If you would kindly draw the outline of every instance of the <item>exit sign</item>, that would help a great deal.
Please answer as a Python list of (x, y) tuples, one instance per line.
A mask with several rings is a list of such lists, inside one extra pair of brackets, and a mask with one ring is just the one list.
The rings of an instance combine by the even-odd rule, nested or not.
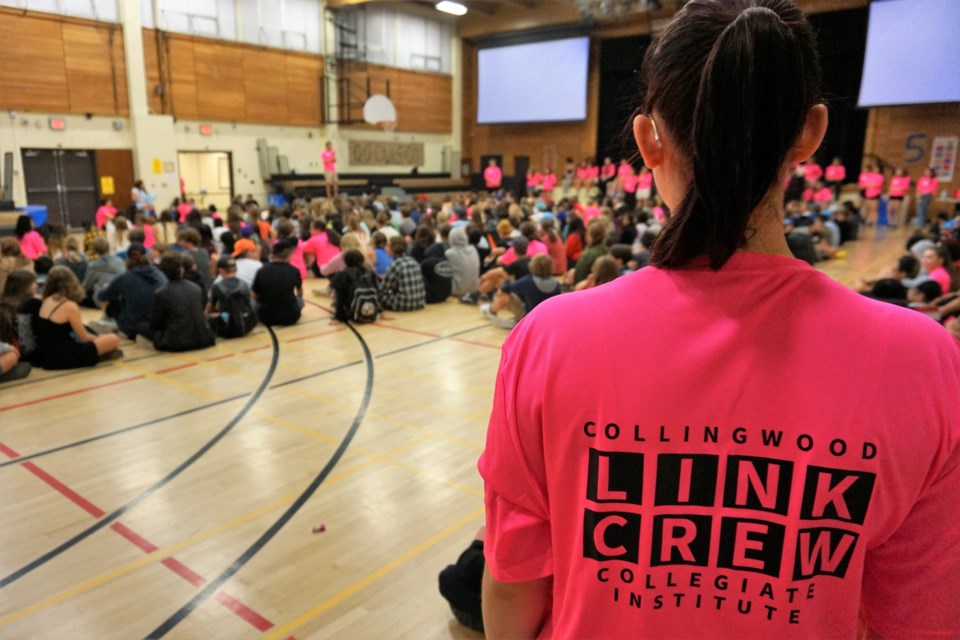
[(200, 134), (204, 136), (208, 136), (212, 135), (212, 125), (208, 124), (202, 124), (199, 128)]
[(49, 123), (50, 129), (55, 130), (64, 130), (66, 126), (65, 119), (56, 117), (49, 117)]

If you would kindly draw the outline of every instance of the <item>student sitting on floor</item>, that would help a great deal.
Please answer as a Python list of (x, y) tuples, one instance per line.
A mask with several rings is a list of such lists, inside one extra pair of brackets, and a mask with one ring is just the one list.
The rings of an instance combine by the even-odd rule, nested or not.
[(116, 335), (91, 336), (83, 325), (79, 304), (85, 294), (74, 272), (63, 266), (57, 266), (50, 271), (43, 290), (43, 298), (37, 325), (37, 352), (34, 359), (36, 364), (42, 368), (55, 370), (70, 369), (95, 366), (98, 362), (120, 358), (124, 354), (117, 348), (119, 340)]
[(271, 249), (271, 261), (260, 269), (255, 278), (252, 288), (259, 318), (263, 324), (270, 326), (285, 326), (295, 324), (300, 318), (303, 302), (302, 281), (299, 270), (289, 263), (298, 241), (294, 238), (277, 240)]
[(211, 327), (219, 337), (228, 338), (240, 337), (250, 332), (259, 321), (253, 305), (250, 286), (238, 277), (238, 264), (231, 256), (222, 256), (218, 262), (219, 277), (211, 289), (209, 301), (204, 312), (209, 319)]
[(423, 277), (420, 266), (413, 257), (407, 254), (407, 246), (406, 241), (401, 235), (390, 239), (388, 243), (389, 252), (394, 259), (380, 285), (380, 303), (384, 309), (398, 311), (412, 311), (424, 308), (426, 295)]
[[(480, 310), (483, 315), (489, 318), (494, 325), (501, 328), (511, 329), (527, 314), (543, 301), (560, 293), (559, 283), (551, 276), (554, 266), (553, 259), (547, 254), (539, 254), (530, 261), (529, 274), (514, 281), (504, 282), (500, 287), (491, 304), (482, 305)], [(501, 318), (496, 315), (503, 308), (513, 314), (513, 318)]]
[(26, 362), (20, 362), (20, 354), (19, 343), (16, 328), (16, 311), (10, 307), (0, 303), (0, 383), (13, 381), (25, 378), (31, 372), (31, 365)]
[(181, 352), (207, 348), (215, 344), (215, 336), (208, 323), (204, 311), (202, 292), (198, 285), (184, 278), (184, 260), (187, 256), (169, 252), (160, 259), (160, 270), (167, 279), (167, 283), (156, 291), (150, 318), (150, 333), (145, 336), (152, 340), (155, 348), (160, 351)]
[(20, 269), (10, 273), (4, 285), (0, 299), (0, 306), (4, 306), (13, 319), (16, 335), (16, 344), (18, 348), (20, 361), (30, 362), (36, 351), (36, 341), (37, 323), (42, 302), (37, 293), (38, 289), (36, 275), (31, 271)]
[[(375, 274), (365, 263), (364, 254), (358, 250), (350, 250), (344, 253), (346, 268), (335, 274), (330, 281), (330, 286), (334, 295), (335, 305), (334, 318), (341, 322), (373, 322), (379, 314), (379, 303), (376, 298), (377, 286)], [(373, 305), (368, 311), (355, 313), (354, 302), (355, 294), (361, 290), (373, 293), (370, 303)]]
[(86, 274), (82, 281), (82, 286), (87, 294), (83, 306), (96, 307), (92, 300), (96, 293), (107, 286), (116, 277), (124, 272), (124, 262), (119, 258), (110, 254), (108, 240), (102, 236), (93, 240), (92, 249), (97, 258), (88, 263)]
[(165, 276), (148, 261), (146, 250), (141, 244), (129, 245), (127, 252), (126, 272), (114, 278), (106, 288), (99, 291), (94, 298), (97, 304), (104, 308), (112, 322), (97, 321), (93, 327), (100, 333), (119, 330), (124, 336), (132, 340), (137, 334), (149, 329), (148, 323), (155, 293), (166, 281)]

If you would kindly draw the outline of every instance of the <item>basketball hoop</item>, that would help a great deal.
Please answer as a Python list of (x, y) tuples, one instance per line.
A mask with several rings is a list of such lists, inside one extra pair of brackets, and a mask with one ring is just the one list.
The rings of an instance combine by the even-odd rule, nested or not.
[(366, 102), (363, 109), (363, 114), (364, 120), (368, 123), (379, 127), (385, 131), (391, 132), (395, 129), (397, 117), (396, 109), (392, 102), (387, 96), (376, 94), (369, 97)]

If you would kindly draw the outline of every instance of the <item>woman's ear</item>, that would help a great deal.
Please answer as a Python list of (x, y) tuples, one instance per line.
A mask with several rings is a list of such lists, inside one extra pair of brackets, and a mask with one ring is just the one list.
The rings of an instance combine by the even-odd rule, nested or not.
[(633, 124), (633, 132), (640, 153), (646, 167), (653, 169), (657, 167), (662, 163), (663, 157), (663, 151), (652, 121), (648, 116), (642, 114), (635, 116)]
[(828, 110), (824, 104), (816, 104), (808, 112), (803, 129), (794, 147), (790, 162), (802, 162), (810, 158), (820, 146), (825, 135), (828, 123)]

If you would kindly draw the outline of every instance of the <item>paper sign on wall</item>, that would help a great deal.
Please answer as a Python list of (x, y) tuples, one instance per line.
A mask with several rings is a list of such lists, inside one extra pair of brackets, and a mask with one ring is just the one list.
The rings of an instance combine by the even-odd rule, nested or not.
[(115, 187), (114, 178), (111, 176), (101, 176), (100, 181), (100, 191), (102, 196), (113, 195), (115, 192)]
[(152, 173), (158, 175), (163, 173), (163, 164), (160, 158), (153, 158), (151, 162), (152, 169)]
[(943, 136), (941, 137), (935, 137), (932, 145), (930, 166), (936, 170), (938, 179), (942, 182), (953, 182), (954, 174), (957, 159), (958, 147), (958, 141), (960, 141), (957, 136)]

